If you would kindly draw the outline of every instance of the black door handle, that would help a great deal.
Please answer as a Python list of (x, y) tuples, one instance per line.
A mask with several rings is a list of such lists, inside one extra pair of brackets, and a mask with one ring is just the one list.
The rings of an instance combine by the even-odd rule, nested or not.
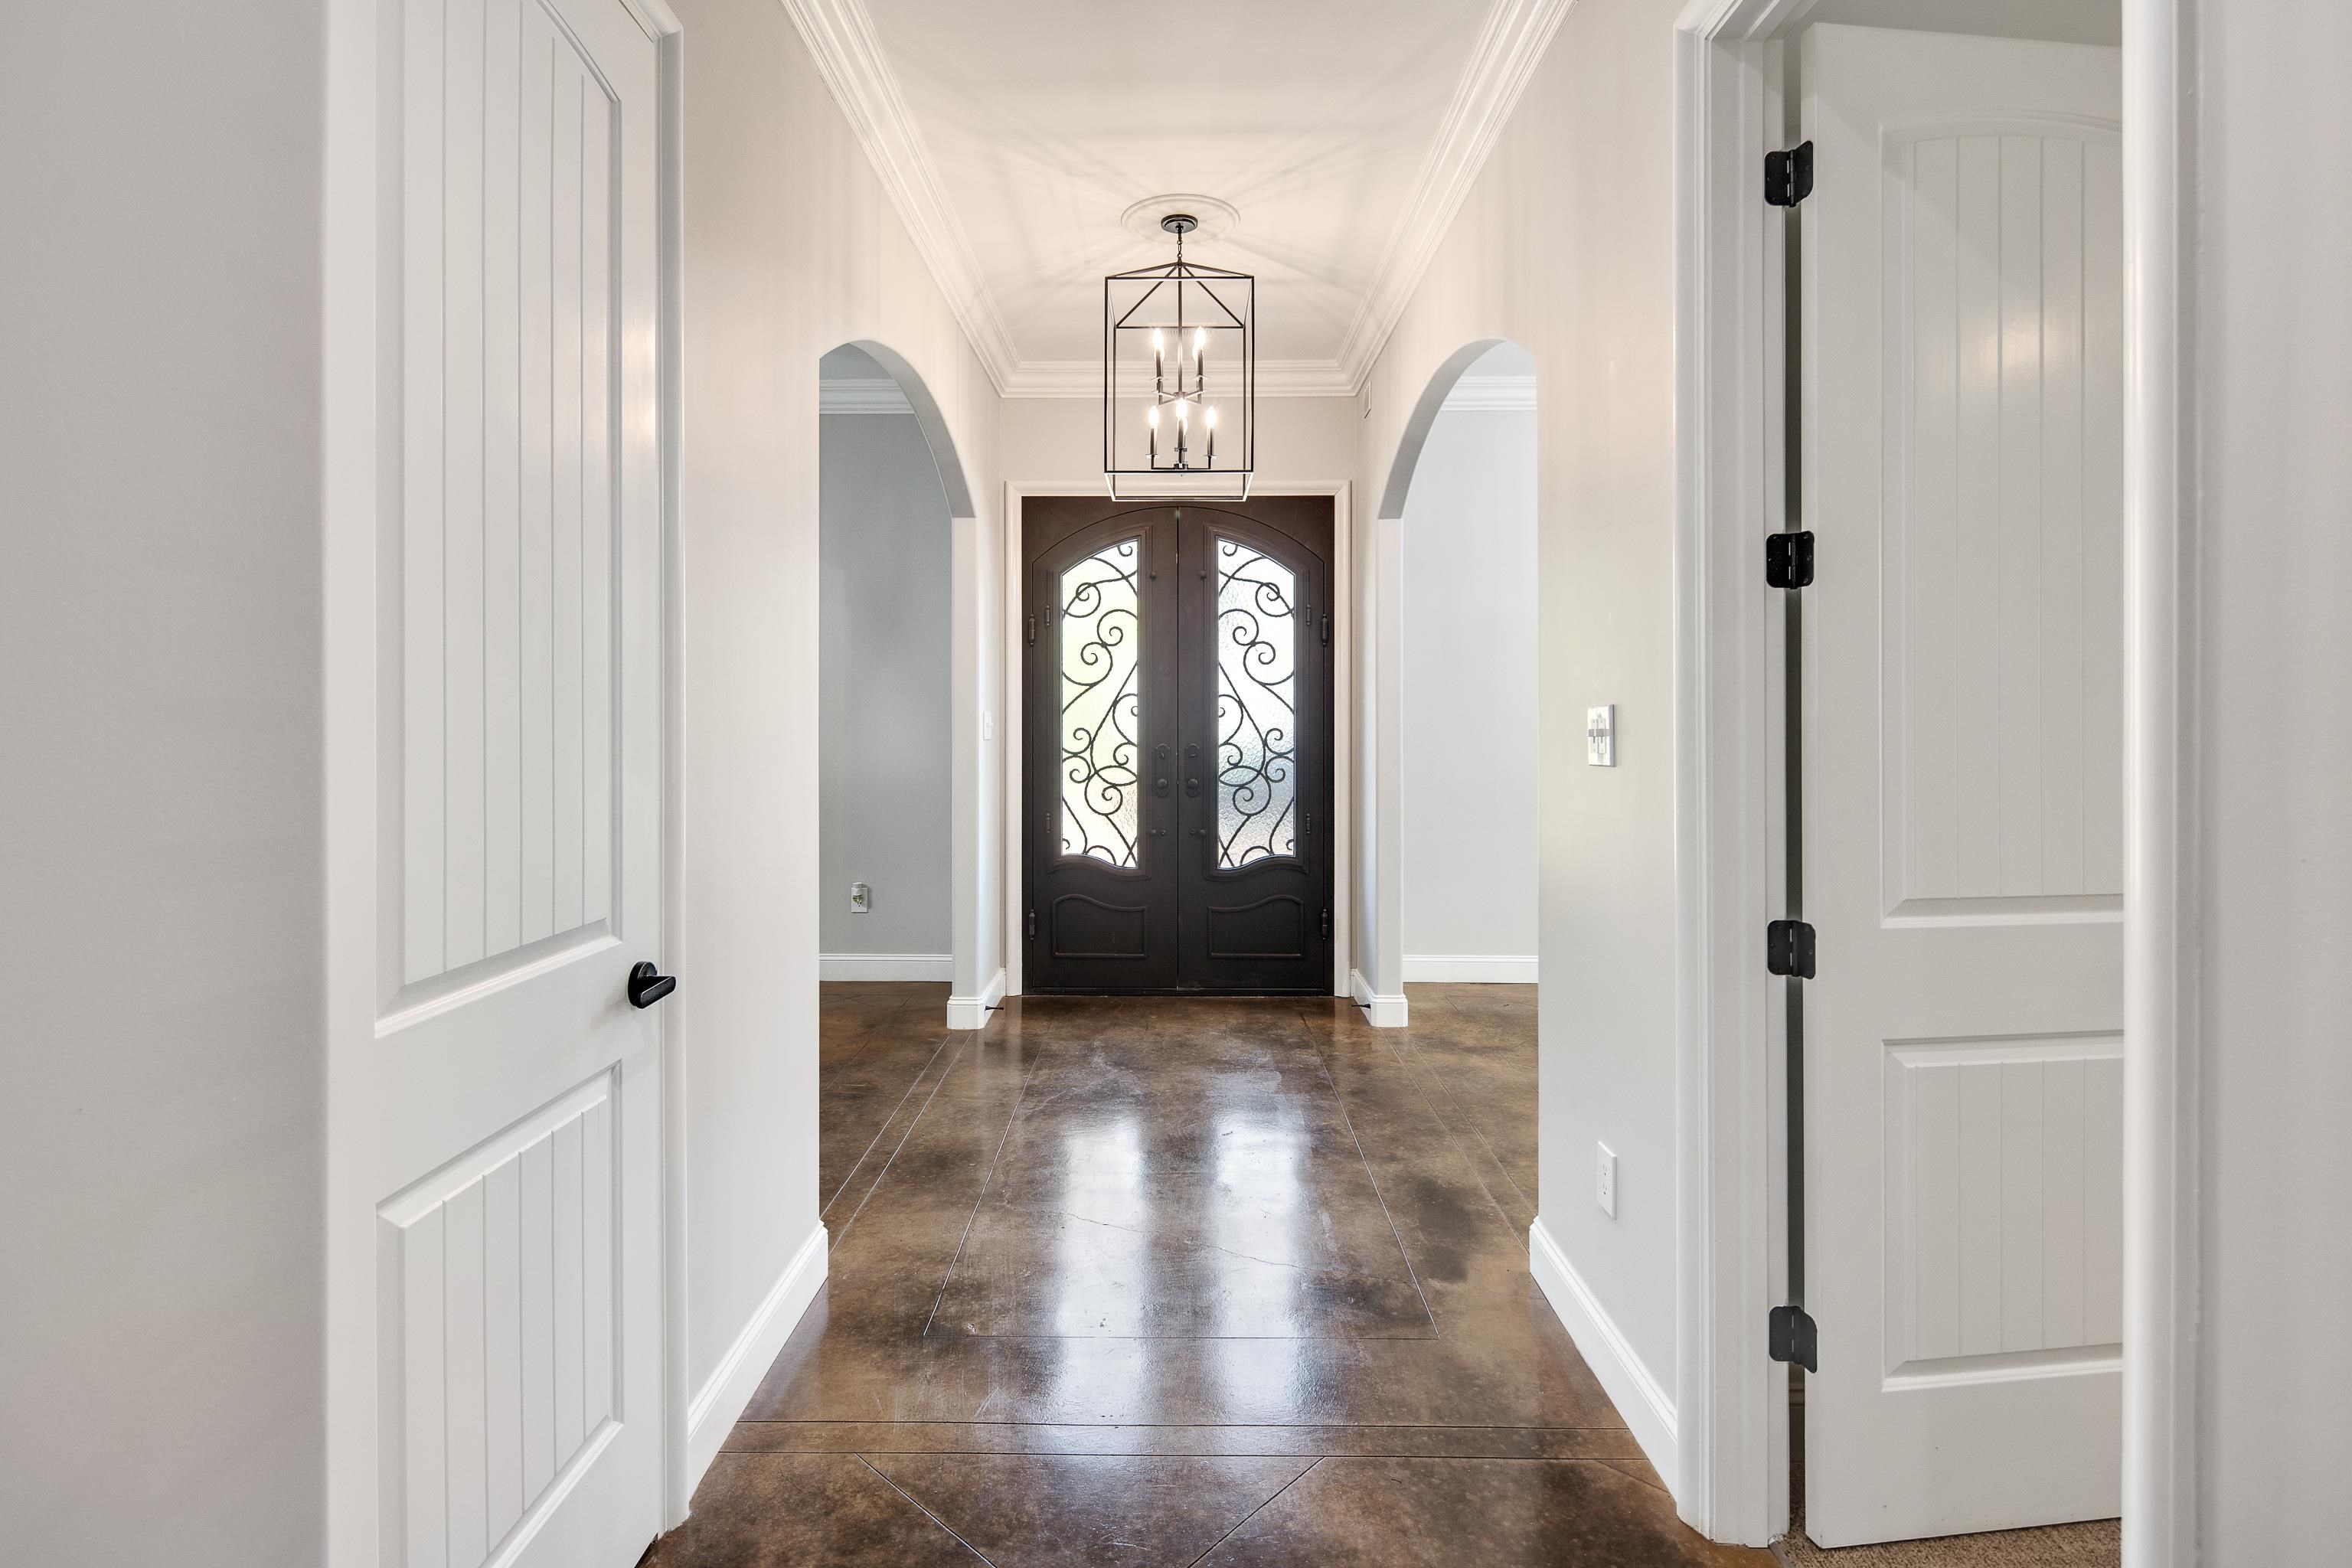
[(632, 968), (628, 977), (627, 994), (632, 1005), (642, 1010), (675, 991), (677, 984), (675, 976), (661, 975), (652, 962), (640, 962)]

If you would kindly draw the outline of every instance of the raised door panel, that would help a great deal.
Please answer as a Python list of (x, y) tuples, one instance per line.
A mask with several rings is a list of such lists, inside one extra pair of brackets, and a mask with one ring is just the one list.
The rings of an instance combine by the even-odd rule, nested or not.
[(385, 1562), (413, 1568), (465, 1568), (494, 1560), (558, 1495), (558, 1484), (586, 1467), (614, 1429), (616, 1356), (615, 1126), (612, 1075), (604, 1074), (412, 1186), (379, 1208), (379, 1276), (384, 1293), (384, 1426), (398, 1438), (386, 1451)]
[(1911, 1041), (1890, 1047), (1885, 1058), (1887, 1202), (1885, 1374), (1891, 1384), (2116, 1361), (2120, 1353), (2122, 1258), (2122, 1059), (2119, 1036)]
[(1885, 568), (1886, 910), (1894, 915), (2027, 915), (2120, 910), (2122, 826), (2122, 292), (2120, 153), (2113, 132), (2045, 116), (1906, 124), (1887, 133), (1883, 205), (1888, 235)]
[(619, 102), (576, 38), (535, 0), (418, 0), (404, 7), (400, 329), (404, 350), (396, 430), (398, 502), (385, 508), (387, 720), (384, 813), (384, 993), (394, 1009), (432, 994), (447, 976), (470, 979), (613, 930), (617, 819), (616, 390), (623, 372), (616, 315)]

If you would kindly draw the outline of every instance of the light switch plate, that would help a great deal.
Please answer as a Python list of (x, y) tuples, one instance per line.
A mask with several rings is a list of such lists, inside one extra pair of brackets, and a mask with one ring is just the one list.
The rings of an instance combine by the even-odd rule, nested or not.
[(1614, 746), (1613, 742), (1614, 704), (1589, 707), (1587, 724), (1588, 763), (1592, 766), (1610, 767), (1614, 765)]
[(871, 885), (861, 881), (851, 884), (849, 903), (851, 911), (859, 913), (871, 912)]
[(1599, 1205), (1605, 1214), (1613, 1220), (1616, 1216), (1617, 1155), (1605, 1142), (1597, 1145), (1596, 1198)]

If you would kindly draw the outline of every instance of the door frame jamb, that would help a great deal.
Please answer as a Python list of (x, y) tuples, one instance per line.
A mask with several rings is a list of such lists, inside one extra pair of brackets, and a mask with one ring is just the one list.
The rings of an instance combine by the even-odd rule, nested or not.
[(1770, 616), (1760, 569), (1763, 535), (1780, 524), (1780, 217), (1760, 200), (1760, 163), (1780, 112), (1777, 48), (1768, 41), (1802, 15), (1811, 0), (1694, 0), (1676, 22), (1676, 455), (1675, 595), (1677, 952), (1677, 1246), (1676, 1502), (1683, 1519), (1715, 1540), (1762, 1546), (1785, 1529), (1789, 1515), (1785, 1370), (1767, 1356), (1765, 1325), (1780, 1274), (1772, 1058), (1780, 1044), (1760, 946), (1773, 881)]
[[(1766, 1207), (1772, 1034), (1755, 938), (1768, 914), (1769, 654), (1757, 562), (1779, 490), (1769, 469), (1780, 386), (1765, 238), (1773, 223), (1754, 185), (1779, 112), (1768, 43), (1800, 23), (1812, 0), (1690, 0), (1676, 30), (1677, 842), (1682, 915), (1678, 935), (1678, 1508), (1685, 1520), (1715, 1539), (1759, 1544), (1786, 1526), (1787, 1438), (1761, 1331), (1773, 1282), (1776, 1226)], [(2132, 1568), (2191, 1568), (2199, 1558), (2198, 1314), (2201, 1244), (2197, 1201), (2201, 1041), (2196, 1011), (2195, 853), (2200, 831), (2191, 744), (2197, 731), (2196, 410), (2187, 363), (2196, 323), (2189, 263), (2198, 134), (2188, 89), (2199, 68), (2192, 12), (2184, 0), (2123, 0), (2126, 310), (2126, 949), (2124, 1534)]]

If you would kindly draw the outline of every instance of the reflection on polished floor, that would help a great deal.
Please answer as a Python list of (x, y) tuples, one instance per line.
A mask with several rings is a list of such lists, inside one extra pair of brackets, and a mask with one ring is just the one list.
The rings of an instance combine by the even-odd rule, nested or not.
[(1769, 1563), (1766, 1554), (1713, 1547), (1691, 1533), (1528, 1276), (1526, 1235), (1535, 1194), (1535, 994), (1519, 986), (1415, 987), (1410, 1031), (1372, 1031), (1344, 1000), (1017, 998), (982, 1033), (943, 1031), (944, 987), (856, 984), (824, 987), (821, 1175), (833, 1245), (829, 1287), (784, 1349), (656, 1561), (667, 1568), (803, 1564), (1593, 1564)]

